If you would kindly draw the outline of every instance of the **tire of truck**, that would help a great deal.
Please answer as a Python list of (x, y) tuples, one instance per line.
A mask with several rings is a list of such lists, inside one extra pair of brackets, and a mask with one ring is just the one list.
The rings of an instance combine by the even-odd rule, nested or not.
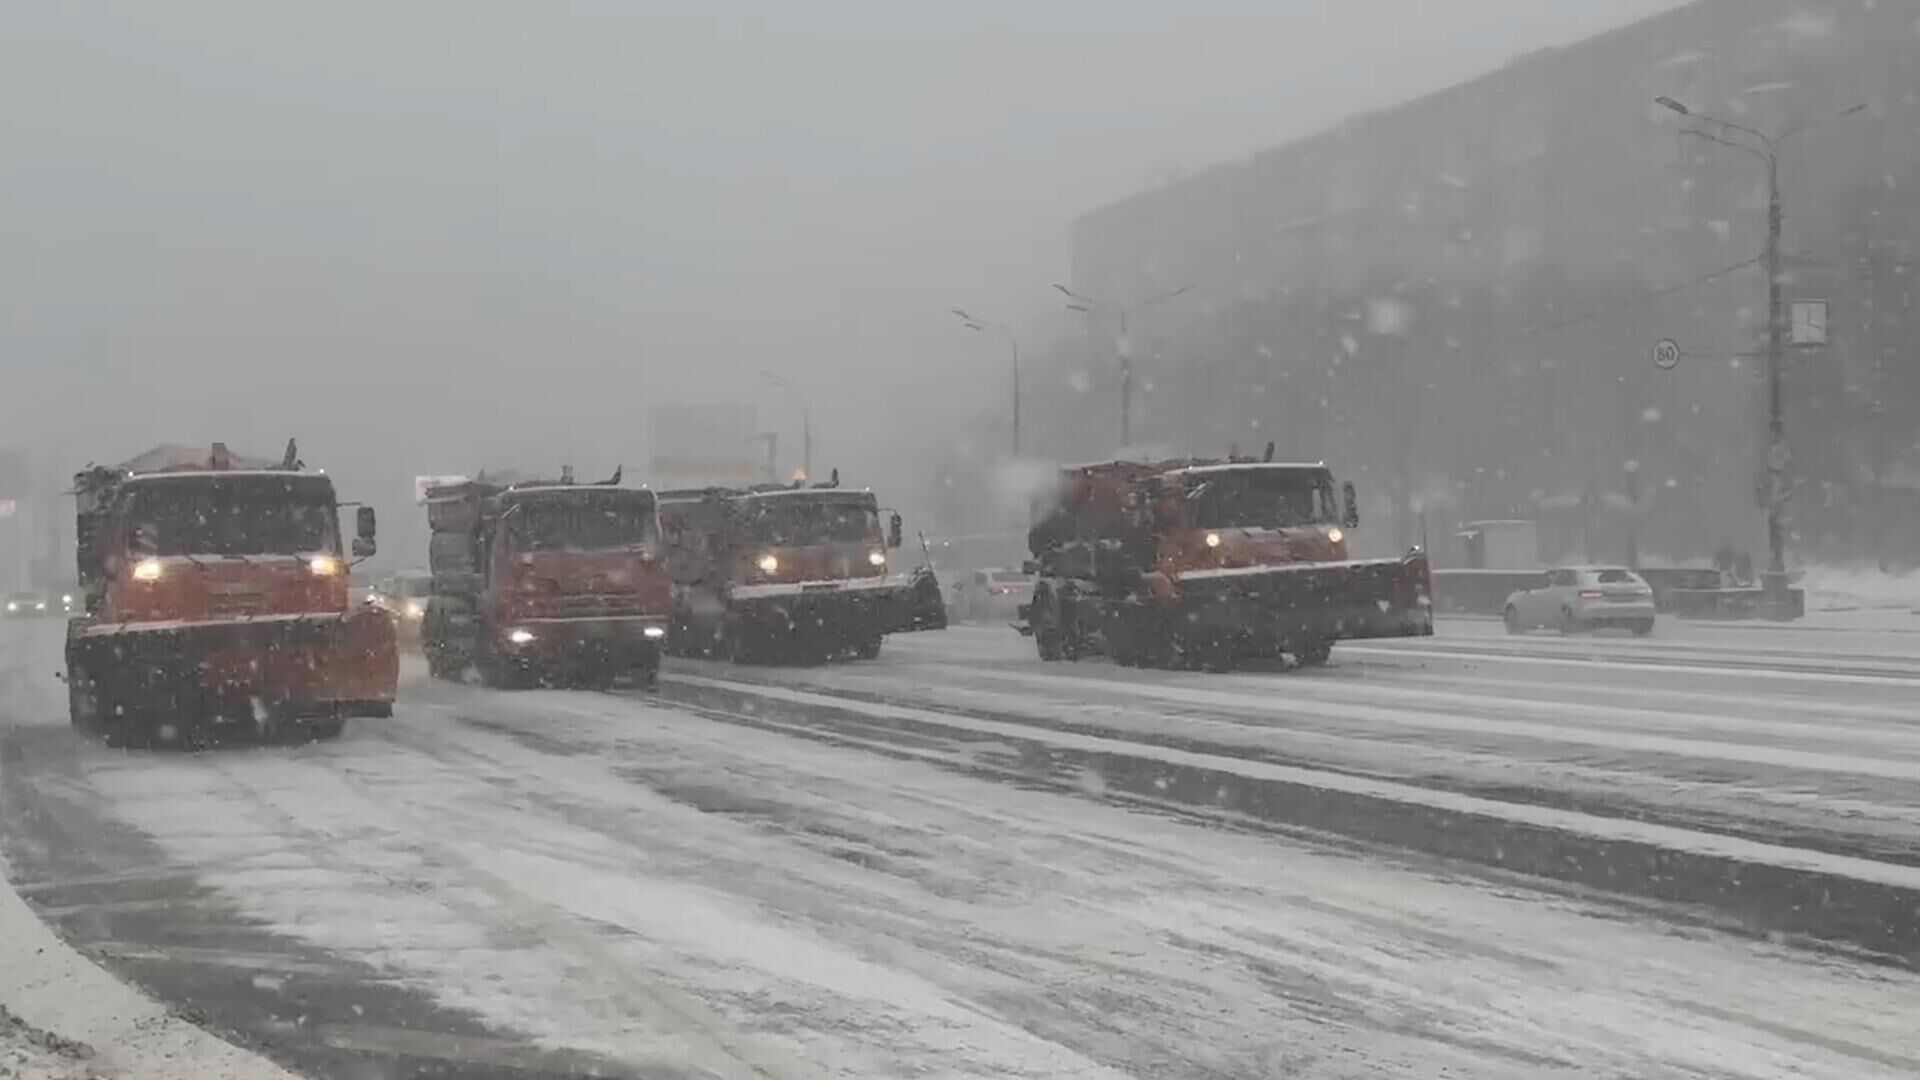
[(875, 660), (880, 656), (884, 639), (879, 635), (874, 635), (859, 642), (854, 651), (855, 657), (860, 660)]
[(1315, 640), (1304, 643), (1294, 655), (1299, 667), (1317, 667), (1326, 665), (1330, 659), (1333, 648), (1333, 642), (1329, 640)]
[(430, 676), (436, 680), (460, 682), (467, 666), (466, 661), (430, 650), (425, 654)]
[(1037, 589), (1030, 608), (1030, 621), (1039, 659), (1045, 662), (1069, 661), (1077, 659), (1078, 651), (1070, 621), (1070, 595), (1064, 605), (1049, 588)]
[(92, 679), (77, 668), (70, 667), (67, 676), (70, 725), (76, 729), (86, 733), (99, 731), (101, 715), (100, 696)]
[(313, 741), (328, 741), (336, 739), (343, 733), (346, 722), (345, 717), (331, 716), (316, 719), (305, 724), (307, 733)]

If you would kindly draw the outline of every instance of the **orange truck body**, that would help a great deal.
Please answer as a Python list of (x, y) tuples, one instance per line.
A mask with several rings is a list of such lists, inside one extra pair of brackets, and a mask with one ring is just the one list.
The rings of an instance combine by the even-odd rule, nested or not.
[(1034, 638), (1042, 658), (1055, 661), (1103, 651), (1125, 664), (1227, 667), (1239, 658), (1290, 654), (1306, 664), (1325, 662), (1334, 641), (1432, 634), (1430, 567), (1418, 549), (1396, 559), (1353, 560), (1348, 533), (1359, 523), (1352, 485), (1345, 485), (1345, 507), (1339, 505), (1330, 471), (1322, 464), (1288, 464), (1237, 458), (1105, 463), (1065, 468), (1054, 497), (1038, 508), (1029, 540), (1039, 578), (1019, 629)]
[(604, 685), (626, 676), (650, 686), (657, 678), (672, 606), (672, 583), (661, 563), (657, 503), (650, 489), (619, 487), (617, 477), (605, 484), (536, 481), (502, 484), (481, 479), (431, 487), (426, 493), (432, 539), (433, 592), (422, 630), (423, 647), (432, 673), (451, 679), (473, 666), (486, 684), (504, 686), (547, 684)]
[[(878, 654), (886, 633), (933, 627), (917, 617), (923, 577), (930, 580), (930, 570), (904, 575), (895, 569), (891, 550), (900, 547), (898, 515), (883, 532), (878, 503), (870, 491), (840, 489), (835, 481), (830, 484), (693, 489), (661, 493), (661, 511), (676, 569), (674, 650), (686, 655), (723, 656), (742, 661), (790, 656), (803, 659), (848, 655), (869, 658)], [(937, 582), (932, 589), (936, 610), (939, 602)]]
[[(109, 737), (137, 740), (167, 726), (184, 731), (220, 721), (285, 721), (311, 724), (324, 733), (337, 733), (345, 717), (390, 715), (398, 681), (398, 657), (393, 624), (379, 609), (348, 603), (349, 552), (342, 546), (335, 489), (326, 474), (300, 469), (291, 448), (279, 464), (240, 458), (215, 443), (209, 452), (163, 448), (123, 466), (90, 469), (76, 476), (78, 559), (85, 613), (70, 620), (67, 648), (71, 705), (75, 725), (102, 728)], [(363, 508), (355, 551), (371, 552), (372, 515)]]

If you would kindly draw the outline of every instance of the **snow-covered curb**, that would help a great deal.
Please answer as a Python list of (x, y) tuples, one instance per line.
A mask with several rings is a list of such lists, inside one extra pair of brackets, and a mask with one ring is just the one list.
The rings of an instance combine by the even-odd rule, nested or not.
[(260, 1056), (242, 1050), (177, 1017), (139, 991), (119, 981), (59, 940), (12, 889), (7, 864), (0, 858), (0, 1075), (50, 1080), (89, 1077), (142, 1080), (291, 1080), (293, 1076)]
[(1806, 591), (1808, 611), (1893, 610), (1920, 611), (1920, 571), (1898, 575), (1883, 572), (1877, 569), (1828, 566), (1809, 566), (1803, 573), (1800, 584)]

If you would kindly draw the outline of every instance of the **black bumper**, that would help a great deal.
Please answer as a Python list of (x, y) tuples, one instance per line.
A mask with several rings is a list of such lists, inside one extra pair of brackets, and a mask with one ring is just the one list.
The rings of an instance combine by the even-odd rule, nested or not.
[(1433, 632), (1432, 608), (1424, 563), (1399, 561), (1276, 568), (1269, 571), (1200, 579), (1182, 578), (1174, 615), (1186, 633), (1243, 637), (1260, 643), (1296, 644), (1300, 642), (1430, 636)]

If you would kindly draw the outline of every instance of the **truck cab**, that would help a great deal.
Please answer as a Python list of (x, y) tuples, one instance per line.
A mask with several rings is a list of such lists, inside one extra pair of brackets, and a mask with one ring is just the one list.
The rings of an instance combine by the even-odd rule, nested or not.
[(662, 565), (657, 501), (652, 491), (609, 484), (533, 483), (496, 488), (469, 484), (429, 492), (429, 517), (433, 527), (434, 591), (422, 637), (431, 669), (448, 678), (472, 663), (489, 684), (518, 685), (558, 682), (574, 685), (605, 685), (626, 674), (650, 686), (656, 679), (672, 603), (672, 585)]
[(743, 661), (784, 657), (820, 659), (848, 655), (863, 658), (877, 657), (885, 634), (910, 627), (915, 586), (910, 578), (895, 571), (892, 552), (901, 545), (901, 518), (890, 513), (883, 528), (881, 507), (872, 491), (843, 489), (835, 482), (811, 486), (766, 485), (747, 489), (711, 489), (668, 493), (662, 506), (679, 570), (675, 609), (675, 647), (691, 655), (720, 655)]

